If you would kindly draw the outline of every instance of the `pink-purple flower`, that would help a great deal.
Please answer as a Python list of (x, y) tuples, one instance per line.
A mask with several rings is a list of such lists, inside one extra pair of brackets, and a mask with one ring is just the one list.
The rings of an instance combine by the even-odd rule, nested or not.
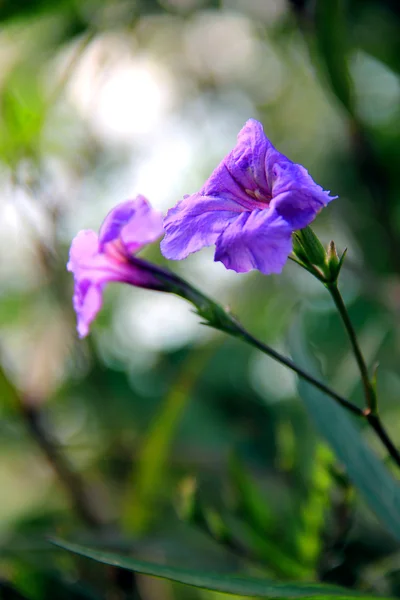
[(261, 123), (251, 118), (239, 133), (237, 144), (214, 171), (199, 192), (187, 196), (169, 211), (164, 221), (166, 235), (161, 243), (162, 252), (167, 259), (180, 260), (208, 245), (216, 244), (215, 261), (221, 261), (226, 267), (242, 273), (256, 268), (265, 274), (280, 273), (292, 249), (291, 238), (293, 231), (304, 228), (312, 222), (320, 210), (334, 198), (316, 184), (303, 166), (294, 163), (277, 151), (265, 135)]
[(106, 216), (98, 235), (93, 230), (84, 230), (79, 232), (72, 242), (67, 269), (73, 273), (75, 284), (73, 303), (77, 316), (77, 329), (80, 337), (84, 337), (88, 334), (90, 324), (101, 308), (103, 287), (109, 282), (114, 281), (129, 283), (135, 286), (153, 289), (164, 289), (165, 286), (156, 275), (160, 270), (154, 265), (134, 256), (142, 247), (160, 237), (163, 231), (161, 213), (153, 209), (142, 195), (133, 200), (129, 200), (118, 205)]

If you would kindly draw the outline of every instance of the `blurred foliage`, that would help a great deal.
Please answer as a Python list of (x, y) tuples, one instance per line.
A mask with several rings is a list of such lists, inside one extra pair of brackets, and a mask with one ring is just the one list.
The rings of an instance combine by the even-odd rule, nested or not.
[[(398, 546), (353, 489), (337, 460), (319, 437), (298, 395), (292, 375), (251, 349), (206, 330), (181, 300), (117, 285), (107, 290), (104, 307), (87, 341), (77, 341), (71, 302), (72, 281), (65, 268), (70, 240), (79, 228), (98, 227), (107, 210), (124, 198), (141, 192), (163, 211), (197, 187), (232, 146), (238, 130), (249, 116), (261, 119), (272, 142), (292, 159), (305, 165), (317, 182), (340, 196), (317, 220), (314, 228), (326, 243), (333, 237), (340, 251), (348, 246), (348, 257), (341, 275), (344, 296), (370, 365), (379, 360), (378, 387), (382, 417), (394, 440), (398, 442), (399, 406), (400, 217), (398, 163), (400, 151), (400, 12), (397, 0), (114, 0), (8, 1), (1, 2), (0, 160), (0, 597), (32, 600), (61, 598), (217, 599), (217, 594), (106, 567), (52, 548), (48, 535), (176, 566), (263, 576), (272, 579), (330, 582), (388, 596), (399, 596)], [(251, 332), (284, 351), (289, 328), (304, 302), (308, 309), (304, 321), (306, 335), (331, 385), (362, 406), (362, 390), (346, 336), (326, 292), (290, 263), (280, 277), (230, 274), (205, 251), (179, 264), (168, 265), (232, 309)], [(366, 441), (381, 458), (386, 458), (380, 445), (365, 431)], [(151, 261), (165, 262), (155, 246), (146, 251)]]

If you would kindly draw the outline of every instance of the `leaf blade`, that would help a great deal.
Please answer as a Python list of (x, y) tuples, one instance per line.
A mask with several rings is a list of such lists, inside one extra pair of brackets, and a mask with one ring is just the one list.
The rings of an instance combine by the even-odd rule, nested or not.
[(372, 598), (366, 595), (335, 586), (312, 583), (284, 583), (250, 577), (241, 577), (227, 573), (223, 574), (218, 574), (182, 569), (139, 560), (114, 553), (100, 551), (60, 540), (51, 540), (51, 542), (58, 547), (102, 563), (152, 576), (166, 579), (200, 588), (231, 594), (269, 598), (317, 598), (321, 599), (339, 597), (350, 599)]

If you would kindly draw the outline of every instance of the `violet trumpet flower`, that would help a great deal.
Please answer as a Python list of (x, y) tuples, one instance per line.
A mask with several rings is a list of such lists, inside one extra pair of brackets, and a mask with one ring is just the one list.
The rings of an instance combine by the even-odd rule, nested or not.
[(303, 166), (294, 163), (277, 151), (265, 135), (261, 123), (251, 118), (239, 133), (237, 144), (214, 171), (199, 192), (187, 196), (169, 211), (164, 221), (166, 234), (161, 244), (161, 250), (167, 259), (180, 260), (208, 245), (216, 244), (214, 261), (222, 261), (226, 268), (241, 272), (257, 269), (265, 274), (280, 273), (292, 249), (291, 238), (293, 231), (304, 228), (312, 222), (320, 210), (334, 198), (316, 184)]
[(75, 284), (73, 303), (77, 316), (77, 330), (81, 338), (88, 334), (90, 325), (96, 316), (102, 305), (102, 293), (105, 285), (110, 282), (123, 282), (140, 287), (167, 291), (165, 283), (159, 277), (161, 269), (134, 255), (144, 246), (154, 241), (162, 235), (163, 230), (161, 213), (153, 209), (146, 199), (140, 195), (135, 199), (124, 202), (116, 206), (105, 218), (98, 235), (93, 230), (84, 230), (79, 232), (72, 242), (67, 269), (73, 273)]

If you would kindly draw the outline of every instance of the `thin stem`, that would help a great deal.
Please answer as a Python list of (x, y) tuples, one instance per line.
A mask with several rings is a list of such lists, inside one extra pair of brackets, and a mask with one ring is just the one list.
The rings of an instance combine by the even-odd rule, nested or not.
[(380, 419), (378, 414), (374, 414), (367, 410), (363, 412), (369, 424), (375, 432), (389, 453), (392, 458), (400, 468), (400, 454), (399, 452), (391, 440), (382, 423)]
[[(141, 260), (141, 266), (148, 266), (163, 284), (162, 290), (176, 294), (192, 303), (197, 309), (198, 314), (204, 319), (205, 324), (240, 339), (244, 341), (293, 371), (300, 377), (333, 399), (344, 408), (348, 410), (357, 416), (366, 419), (395, 461), (400, 467), (400, 455), (385, 430), (377, 414), (369, 407), (363, 410), (358, 407), (316, 378), (298, 366), (290, 359), (282, 355), (250, 334), (229, 312), (175, 274)], [(369, 403), (372, 398), (372, 407), (376, 409), (375, 391), (369, 379), (367, 369), (359, 347), (355, 333), (342, 298), (336, 284), (325, 283), (332, 295), (344, 321), (364, 375), (363, 382), (368, 383)]]
[[(260, 350), (264, 353), (293, 371), (300, 377), (313, 385), (332, 398), (342, 406), (356, 415), (360, 417), (364, 417), (363, 411), (326, 385), (298, 366), (291, 360), (257, 339), (250, 334), (234, 317), (219, 305), (182, 279), (174, 274), (159, 268), (155, 271), (152, 265), (153, 272), (164, 282), (168, 281), (168, 286), (167, 290), (184, 298), (196, 306), (199, 315), (204, 318), (205, 323), (214, 328), (241, 339), (252, 346)], [(143, 260), (141, 264), (145, 264)]]
[(236, 330), (225, 330), (230, 334), (240, 338), (298, 374), (298, 376), (307, 381), (320, 390), (332, 398), (343, 407), (350, 411), (357, 416), (365, 418), (381, 441), (396, 464), (400, 467), (400, 454), (391, 440), (382, 423), (378, 414), (371, 411), (369, 408), (362, 410), (340, 395), (320, 381), (299, 367), (289, 359), (280, 354), (254, 337), (241, 326), (242, 325), (232, 319), (236, 326)]
[(400, 467), (400, 453), (395, 446), (390, 438), (381, 421), (378, 413), (375, 387), (369, 376), (368, 369), (361, 351), (358, 341), (356, 333), (352, 324), (346, 307), (340, 292), (338, 288), (337, 281), (331, 282), (324, 282), (331, 295), (341, 317), (349, 337), (362, 379), (367, 406), (365, 410), (361, 411), (363, 416), (379, 438), (396, 464)]
[(369, 411), (373, 414), (377, 414), (377, 402), (375, 390), (370, 379), (367, 366), (358, 343), (357, 335), (352, 324), (346, 307), (336, 282), (328, 283), (325, 285), (329, 291), (341, 317), (349, 337), (352, 346), (353, 352), (357, 362), (361, 376), (366, 400)]
[(232, 335), (240, 338), (252, 346), (258, 349), (278, 362), (296, 373), (300, 377), (331, 397), (342, 406), (357, 416), (364, 416), (363, 411), (358, 407), (350, 402), (335, 391), (298, 366), (290, 359), (282, 355), (275, 350), (254, 337), (237, 322), (236, 322), (236, 331), (232, 331)]

